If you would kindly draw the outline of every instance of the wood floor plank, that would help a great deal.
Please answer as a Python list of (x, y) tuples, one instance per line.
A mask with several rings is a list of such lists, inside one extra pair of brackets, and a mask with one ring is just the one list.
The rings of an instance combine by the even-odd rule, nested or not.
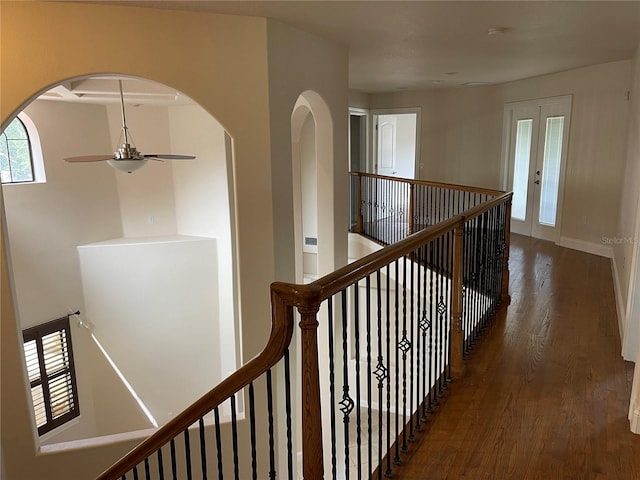
[(397, 478), (429, 480), (452, 479), (488, 480), (509, 479), (546, 480), (640, 480), (640, 436), (630, 434), (627, 413), (634, 365), (622, 360), (610, 263), (608, 259), (558, 247), (548, 242), (513, 235), (510, 259), (511, 304), (485, 332), (467, 359), (467, 376), (451, 385), (448, 393), (424, 427), (424, 432), (412, 446), (415, 451), (398, 471)]

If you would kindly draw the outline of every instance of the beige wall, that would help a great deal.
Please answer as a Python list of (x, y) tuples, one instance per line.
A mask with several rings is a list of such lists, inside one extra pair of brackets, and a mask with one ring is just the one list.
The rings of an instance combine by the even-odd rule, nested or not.
[(562, 237), (574, 239), (596, 245), (602, 245), (604, 237), (615, 236), (617, 229), (617, 214), (626, 153), (627, 124), (630, 105), (625, 94), (630, 89), (631, 75), (631, 61), (622, 61), (599, 65), (507, 84), (502, 89), (503, 102), (508, 102), (567, 94), (573, 94), (571, 126), (569, 142), (563, 213)]
[(621, 240), (613, 245), (613, 259), (616, 288), (618, 295), (618, 311), (620, 319), (623, 348), (623, 356), (627, 359), (636, 362), (629, 412), (632, 432), (640, 434), (640, 366), (640, 318), (639, 281), (640, 251), (638, 235), (640, 231), (640, 212), (637, 207), (640, 196), (640, 44), (633, 59), (633, 78), (630, 91), (631, 105), (627, 143), (627, 151), (623, 181), (620, 196), (620, 203), (617, 235)]
[(219, 337), (221, 341), (217, 353), (222, 379), (234, 371), (239, 361), (239, 352), (236, 347), (238, 335), (237, 327), (239, 320), (237, 304), (237, 257), (235, 245), (235, 219), (233, 166), (226, 143), (226, 135), (219, 122), (197, 106), (184, 106), (170, 109), (169, 116), (172, 152), (196, 155), (197, 161), (172, 161), (173, 187), (178, 234), (211, 237), (216, 238), (218, 251), (218, 282), (221, 301), (219, 307)]
[(278, 215), (274, 218), (276, 274), (279, 279), (291, 281), (295, 279), (295, 245), (293, 199), (291, 120), (293, 110), (299, 96), (304, 92), (313, 92), (308, 95), (316, 125), (318, 192), (319, 269), (321, 274), (330, 272), (347, 262), (347, 233), (346, 229), (348, 214), (347, 188), (348, 82), (347, 53), (341, 46), (322, 41), (314, 36), (277, 22), (268, 21), (271, 124), (272, 143), (271, 152), (274, 185), (273, 206)]
[[(170, 235), (175, 234), (177, 229), (171, 162), (148, 161), (143, 170), (136, 175), (118, 172), (116, 176), (121, 211), (123, 236), (131, 237)], [(171, 149), (169, 123), (169, 109), (165, 107), (149, 106), (134, 106), (127, 104), (126, 116), (129, 133), (137, 149), (144, 153), (181, 153)], [(113, 104), (108, 106), (107, 110), (109, 118), (111, 138), (111, 148), (105, 152), (108, 153), (122, 143), (122, 123), (120, 105)]]
[(350, 89), (348, 93), (349, 103), (349, 107), (364, 109), (369, 109), (369, 95), (363, 92), (351, 89)]
[[(269, 283), (274, 279), (293, 279), (291, 184), (291, 113), (299, 94), (309, 90), (320, 108), (326, 131), (318, 132), (332, 138), (319, 155), (323, 167), (318, 175), (330, 194), (324, 219), (327, 236), (326, 263), (342, 265), (346, 260), (347, 87), (347, 53), (343, 48), (278, 23), (256, 18), (189, 13), (102, 5), (28, 2), (2, 2), (2, 21), (0, 115), (3, 125), (32, 98), (55, 83), (78, 76), (109, 72), (138, 76), (172, 86), (193, 99), (216, 118), (228, 133), (234, 158), (236, 246), (239, 258), (240, 306), (243, 331), (251, 332), (241, 337), (243, 359), (250, 358), (262, 349), (270, 328)], [(22, 385), (24, 375), (18, 362), (20, 343), (8, 283), (3, 234), (0, 256), (3, 260), (2, 277), (2, 448), (9, 480), (91, 478), (132, 446), (133, 441), (37, 457), (30, 426), (28, 401)], [(112, 35), (114, 24), (127, 35)], [(163, 35), (158, 32), (180, 32), (180, 35)]]
[[(137, 145), (143, 152), (165, 152), (188, 151), (197, 155), (197, 160), (181, 162), (152, 162), (133, 174), (116, 171), (102, 163), (68, 164), (61, 159), (80, 153), (109, 152), (121, 141), (119, 107), (36, 100), (24, 110), (38, 130), (47, 176), (47, 183), (5, 186), (4, 191), (13, 276), (22, 330), (79, 309), (82, 315), (71, 322), (81, 415), (78, 419), (40, 439), (41, 446), (149, 428), (152, 426), (93, 341), (91, 332), (78, 326), (78, 318), (93, 325), (93, 333), (160, 424), (209, 390), (221, 377), (235, 370), (236, 361), (233, 278), (229, 201), (224, 136), (221, 126), (199, 107), (131, 107), (128, 123)], [(173, 275), (151, 276), (138, 287), (145, 270), (131, 271), (124, 279), (108, 277), (108, 267), (88, 276), (86, 260), (81, 283), (77, 246), (122, 237), (173, 235), (177, 233), (215, 237), (220, 245), (221, 268), (217, 268), (216, 246), (211, 249), (207, 265), (212, 266), (208, 284), (197, 282), (205, 291), (190, 287), (181, 293), (182, 279)], [(171, 359), (172, 368), (163, 369), (164, 378), (157, 374), (156, 363), (143, 368), (146, 356), (134, 345), (144, 345), (167, 356), (161, 363)], [(156, 246), (143, 247), (138, 257), (151, 254), (153, 271), (158, 274), (174, 250), (161, 250)], [(116, 264), (117, 275), (136, 263), (137, 257), (124, 261), (114, 253), (125, 249), (110, 250), (107, 265)], [(176, 383), (185, 382), (184, 386), (171, 390), (172, 395), (153, 396), (154, 389), (164, 385), (172, 369)], [(122, 288), (129, 277), (135, 278), (134, 296), (123, 298), (112, 290), (113, 285)], [(225, 319), (224, 342), (220, 342), (218, 318)], [(200, 261), (191, 265), (191, 280), (206, 256), (200, 255)], [(223, 283), (223, 301), (218, 301), (218, 272)], [(176, 201), (179, 206), (181, 232), (176, 232)], [(106, 120), (114, 110), (119, 115), (111, 121), (111, 139)], [(173, 348), (162, 347), (162, 339), (177, 343)], [(169, 112), (176, 117), (169, 135)], [(164, 328), (148, 338), (159, 322)], [(211, 184), (202, 198), (203, 181)], [(146, 302), (141, 295), (150, 289), (152, 294)], [(107, 282), (92, 289), (94, 279)], [(200, 341), (203, 348), (187, 355)], [(192, 364), (189, 373), (175, 374)], [(172, 172), (176, 178), (175, 203)], [(213, 219), (204, 213), (214, 211)], [(184, 321), (191, 329), (183, 329)], [(167, 288), (160, 296), (161, 286)], [(103, 301), (101, 309), (94, 306)]]
[(622, 316), (626, 316), (626, 311), (630, 281), (633, 273), (632, 268), (632, 260), (637, 246), (638, 210), (638, 201), (640, 193), (640, 60), (640, 47), (634, 57), (634, 75), (631, 87), (631, 110), (629, 120), (626, 162), (619, 200), (620, 204), (618, 220), (618, 228), (615, 236), (621, 240), (613, 244), (614, 262), (617, 272), (618, 289), (620, 293), (620, 302), (622, 309)]
[[(106, 111), (103, 106), (76, 105), (47, 101), (35, 101), (25, 111), (38, 130), (48, 182), (39, 184), (6, 186), (3, 190), (8, 228), (6, 232), (11, 246), (11, 262), (16, 298), (16, 309), (21, 330), (54, 319), (76, 310), (86, 314), (76, 245), (120, 236), (122, 232), (115, 175), (108, 166), (84, 165), (73, 166), (61, 160), (65, 157), (98, 150), (110, 151)], [(98, 350), (87, 331), (78, 327), (78, 322), (72, 316), (71, 329), (81, 410), (81, 416), (62, 431), (49, 434), (41, 440), (43, 444), (115, 433), (120, 425), (127, 422), (129, 429), (148, 427), (148, 423), (141, 422), (140, 413), (114, 374), (104, 369)], [(105, 410), (96, 405), (102, 399), (95, 390), (104, 388), (110, 391), (111, 407)], [(110, 412), (114, 405), (123, 412), (115, 422)], [(26, 388), (23, 380), (22, 391)]]
[(562, 237), (598, 248), (602, 246), (603, 238), (616, 235), (619, 191), (624, 169), (629, 104), (625, 94), (630, 87), (631, 61), (619, 61), (493, 86), (374, 95), (370, 99), (371, 108), (422, 107), (421, 178), (438, 181), (466, 184), (492, 188), (502, 188), (502, 143), (503, 111), (505, 103), (572, 94), (573, 102), (563, 213)]
[[(238, 199), (237, 207), (242, 309), (246, 319), (253, 319), (256, 325), (249, 325), (256, 336), (244, 337), (244, 353), (250, 357), (262, 348), (269, 329), (269, 283), (273, 280), (271, 179), (268, 118), (266, 24), (261, 19), (158, 11), (97, 5), (82, 5), (18, 2), (2, 2), (2, 19), (0, 117), (3, 123), (35, 95), (56, 83), (75, 76), (103, 72), (123, 73), (151, 79), (174, 87), (192, 98), (217, 117), (233, 137)], [(3, 242), (2, 297), (2, 446), (9, 480), (25, 479), (91, 478), (132, 446), (131, 442), (52, 455), (36, 456), (30, 425), (29, 403), (23, 385), (23, 372), (18, 361), (20, 344), (10, 295)], [(256, 228), (265, 233), (260, 244), (253, 241)], [(117, 25), (128, 35), (113, 35), (113, 25)], [(178, 35), (158, 35), (158, 30), (182, 32)]]
[(419, 178), (442, 182), (467, 184), (491, 188), (500, 187), (502, 112), (503, 108), (497, 87), (477, 87), (464, 89), (432, 90), (371, 95), (370, 102), (371, 109), (401, 108), (406, 107), (421, 107), (421, 117), (420, 158), (415, 160), (419, 163)]

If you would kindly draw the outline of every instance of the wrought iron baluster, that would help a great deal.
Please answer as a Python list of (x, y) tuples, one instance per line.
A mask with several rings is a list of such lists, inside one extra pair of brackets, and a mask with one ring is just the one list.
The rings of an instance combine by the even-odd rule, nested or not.
[(395, 426), (395, 443), (394, 464), (400, 465), (401, 461), (399, 453), (400, 444), (397, 440), (399, 436), (399, 378), (400, 350), (398, 338), (399, 338), (399, 323), (400, 319), (399, 308), (399, 281), (400, 277), (399, 268), (399, 262), (397, 259), (394, 261), (395, 269), (394, 319), (395, 361), (395, 373), (394, 377), (395, 391), (395, 416), (394, 420)]
[(430, 268), (429, 275), (430, 279), (429, 284), (429, 319), (432, 321), (429, 329), (429, 345), (428, 349), (429, 369), (428, 400), (428, 406), (427, 413), (433, 413), (433, 405), (437, 404), (437, 399), (434, 394), (435, 378), (435, 357), (436, 351), (434, 347), (434, 332), (436, 321), (434, 295), (434, 282), (435, 254), (436, 240), (432, 240), (429, 244), (429, 250)]
[[(437, 388), (435, 392), (436, 394), (434, 398), (437, 400), (441, 395), (442, 375), (442, 316), (440, 313), (441, 294), (442, 280), (443, 278), (441, 266), (442, 262), (442, 249), (441, 245), (442, 241), (442, 237), (438, 237), (435, 242), (437, 263), (438, 267), (435, 289), (437, 316), (435, 342), (436, 342), (435, 361), (435, 367), (434, 371), (436, 378)], [(437, 404), (437, 401), (433, 403)]]
[(382, 340), (382, 289), (381, 270), (376, 270), (376, 280), (377, 288), (376, 292), (377, 302), (377, 353), (378, 351), (376, 368), (373, 373), (378, 381), (378, 469), (378, 480), (382, 480), (383, 460), (383, 451), (382, 447), (383, 443), (383, 395), (384, 381), (386, 377), (386, 370), (384, 363)]
[(148, 457), (144, 459), (145, 478), (147, 480), (151, 480), (150, 470), (150, 466)]
[(412, 348), (407, 336), (407, 257), (403, 255), (402, 276), (402, 338), (398, 346), (402, 353), (402, 438), (401, 453), (408, 453), (406, 425), (407, 393), (407, 352)]
[[(385, 473), (385, 476), (389, 477), (392, 475), (391, 458), (391, 382), (390, 378), (387, 378), (386, 387), (386, 405), (387, 409), (386, 422), (386, 439), (387, 465)], [(390, 338), (390, 328), (391, 319), (390, 306), (391, 302), (390, 287), (390, 278), (391, 274), (390, 265), (387, 263), (386, 270), (386, 351), (386, 356), (388, 364), (391, 358), (390, 347), (391, 343)]]
[(256, 422), (255, 405), (255, 398), (254, 387), (253, 382), (250, 382), (248, 391), (249, 395), (249, 410), (250, 430), (251, 452), (252, 478), (253, 480), (257, 480), (257, 465), (256, 442)]
[(355, 406), (356, 412), (356, 435), (357, 469), (357, 479), (361, 478), (362, 474), (361, 424), (361, 401), (360, 378), (360, 338), (359, 297), (359, 283), (357, 280), (353, 286), (354, 306), (354, 324), (355, 358), (355, 372), (356, 402)]
[(185, 466), (186, 470), (187, 480), (192, 480), (191, 452), (190, 447), (190, 441), (188, 428), (184, 430), (183, 436), (184, 434), (185, 452)]
[(421, 336), (418, 340), (418, 348), (422, 340), (422, 357), (421, 359), (418, 351), (418, 367), (422, 360), (422, 391), (420, 396), (420, 400), (422, 408), (422, 414), (417, 416), (418, 419), (417, 426), (420, 426), (420, 422), (424, 422), (427, 420), (426, 411), (428, 405), (427, 398), (427, 388), (431, 388), (427, 384), (427, 369), (428, 349), (426, 337), (426, 332), (429, 327), (429, 319), (427, 316), (427, 291), (428, 249), (429, 245), (425, 244), (422, 248), (422, 274), (418, 276), (422, 279), (422, 288), (418, 287), (418, 291), (422, 297), (422, 308), (420, 312), (420, 318), (419, 325)]
[(134, 466), (133, 471), (133, 480), (139, 480), (137, 466)]
[(288, 347), (285, 351), (284, 359), (285, 381), (285, 401), (286, 423), (287, 449), (288, 480), (293, 480), (294, 472), (293, 461), (294, 455), (292, 443), (292, 405), (290, 367), (290, 353)]
[(348, 347), (347, 334), (348, 320), (347, 299), (346, 290), (341, 290), (341, 295), (342, 340), (343, 362), (343, 395), (341, 400), (338, 404), (343, 415), (343, 422), (345, 462), (345, 476), (346, 480), (350, 479), (349, 470), (350, 465), (349, 460), (349, 426), (350, 414), (354, 407), (354, 402), (349, 395), (348, 370)]
[(201, 470), (202, 480), (207, 480), (207, 464), (206, 449), (205, 428), (204, 419), (205, 418), (201, 417), (198, 422), (199, 428), (200, 448)]
[(219, 414), (219, 408), (215, 406), (214, 413), (215, 434), (216, 440), (217, 458), (218, 476), (219, 480), (223, 480), (224, 477), (223, 468), (222, 443), (221, 440), (220, 419)]
[(371, 473), (373, 463), (372, 446), (373, 441), (372, 434), (372, 366), (371, 343), (371, 277), (367, 276), (365, 280), (366, 296), (366, 350), (367, 372), (367, 455), (368, 475), (372, 474)]
[(171, 460), (172, 478), (173, 480), (177, 480), (177, 462), (176, 458), (175, 441), (176, 440), (172, 439), (170, 441), (170, 454)]
[(269, 480), (276, 480), (275, 453), (274, 424), (273, 405), (272, 372), (270, 368), (266, 373), (267, 403), (268, 424), (269, 462)]
[(452, 379), (452, 352), (453, 330), (455, 327), (452, 322), (452, 318), (453, 280), (453, 253), (454, 245), (453, 232), (447, 232), (447, 240), (446, 261), (449, 274), (449, 280), (446, 284), (447, 311), (445, 317), (447, 326), (445, 330), (445, 343), (447, 346), (448, 355), (447, 353), (447, 371), (445, 389), (447, 388), (447, 383), (451, 383)]
[[(411, 333), (409, 340), (416, 348), (411, 350), (411, 357), (409, 362), (410, 368), (411, 387), (409, 391), (409, 442), (415, 441), (415, 436), (414, 429), (419, 432), (420, 428), (419, 415), (415, 415), (416, 422), (415, 427), (413, 421), (413, 412), (414, 391), (416, 395), (415, 399), (416, 411), (420, 410), (420, 339), (414, 336), (418, 323), (415, 319), (416, 315), (420, 316), (420, 264), (418, 264), (418, 274), (417, 279), (415, 274), (416, 268), (416, 262), (420, 261), (420, 250), (416, 250), (411, 255), (411, 313), (409, 317), (410, 324), (409, 329)], [(417, 358), (418, 364), (413, 366)], [(417, 301), (417, 305), (413, 306), (415, 301)], [(419, 292), (416, 299), (416, 291)]]
[(328, 332), (329, 354), (329, 379), (330, 401), (330, 416), (331, 438), (331, 479), (336, 480), (337, 478), (337, 463), (336, 440), (336, 425), (335, 420), (336, 416), (335, 397), (335, 373), (334, 350), (334, 330), (333, 307), (333, 297), (329, 297), (327, 301), (328, 317)]
[(230, 397), (231, 409), (231, 416), (232, 438), (233, 463), (234, 467), (234, 476), (235, 480), (239, 480), (239, 469), (238, 446), (238, 437), (237, 418), (237, 414), (235, 394)]
[(164, 480), (164, 469), (162, 451), (161, 449), (158, 449), (156, 454), (157, 456), (157, 460), (158, 470), (159, 480)]

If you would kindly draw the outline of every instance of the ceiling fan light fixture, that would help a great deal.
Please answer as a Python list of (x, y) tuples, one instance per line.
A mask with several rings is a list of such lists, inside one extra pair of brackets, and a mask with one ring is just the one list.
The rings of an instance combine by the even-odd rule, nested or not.
[(133, 160), (129, 159), (110, 159), (106, 162), (112, 167), (117, 170), (122, 171), (127, 173), (131, 173), (141, 168), (148, 162), (146, 158)]
[(190, 155), (158, 154), (150, 154), (144, 155), (140, 152), (133, 145), (129, 143), (129, 132), (126, 121), (124, 97), (122, 86), (122, 82), (120, 79), (119, 85), (122, 121), (122, 134), (124, 141), (122, 145), (113, 155), (89, 155), (65, 158), (64, 160), (68, 162), (89, 162), (106, 161), (113, 168), (124, 172), (131, 173), (143, 167), (147, 162), (148, 158), (159, 161), (168, 160), (191, 160), (197, 157)]

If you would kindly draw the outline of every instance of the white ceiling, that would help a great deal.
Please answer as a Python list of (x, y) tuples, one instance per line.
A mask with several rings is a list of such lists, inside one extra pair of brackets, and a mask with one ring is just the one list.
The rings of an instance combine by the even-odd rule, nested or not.
[[(155, 8), (261, 16), (273, 18), (346, 45), (349, 49), (350, 88), (370, 93), (406, 89), (440, 88), (472, 83), (500, 83), (595, 64), (631, 58), (640, 41), (640, 1), (401, 1), (288, 1), (128, 0), (103, 2)], [(489, 35), (488, 30), (495, 27), (508, 29), (503, 35)]]

